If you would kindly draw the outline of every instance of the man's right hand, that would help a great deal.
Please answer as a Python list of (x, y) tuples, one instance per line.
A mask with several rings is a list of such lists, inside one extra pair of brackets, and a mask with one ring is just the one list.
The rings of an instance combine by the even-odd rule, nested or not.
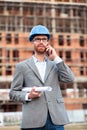
[(30, 90), (28, 98), (31, 99), (37, 98), (41, 96), (41, 92), (39, 92), (35, 91), (35, 90), (34, 86), (31, 91)]

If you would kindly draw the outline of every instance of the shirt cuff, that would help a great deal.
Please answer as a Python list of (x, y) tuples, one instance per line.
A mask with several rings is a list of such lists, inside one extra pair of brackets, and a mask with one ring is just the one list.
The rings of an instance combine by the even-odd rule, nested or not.
[(29, 94), (28, 92), (25, 97), (26, 102), (27, 101), (31, 101), (32, 99), (27, 97), (29, 96)]
[(63, 61), (58, 55), (54, 60), (54, 61), (56, 64), (62, 62)]

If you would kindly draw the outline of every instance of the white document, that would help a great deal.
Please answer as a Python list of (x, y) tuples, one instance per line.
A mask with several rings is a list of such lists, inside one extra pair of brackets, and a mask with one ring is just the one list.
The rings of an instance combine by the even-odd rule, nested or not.
[[(35, 89), (35, 91), (39, 92), (48, 91), (52, 91), (52, 87), (48, 86), (43, 86), (45, 87), (34, 87)], [(21, 90), (24, 91), (30, 92), (32, 88), (33, 87), (26, 87)]]

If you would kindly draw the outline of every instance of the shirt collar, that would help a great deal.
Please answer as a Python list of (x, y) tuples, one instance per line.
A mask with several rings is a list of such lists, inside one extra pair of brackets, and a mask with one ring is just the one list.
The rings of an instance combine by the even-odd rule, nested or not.
[[(40, 62), (42, 62), (33, 55), (32, 57), (33, 57), (35, 63)], [(47, 60), (46, 56), (45, 59), (43, 62), (46, 62)]]

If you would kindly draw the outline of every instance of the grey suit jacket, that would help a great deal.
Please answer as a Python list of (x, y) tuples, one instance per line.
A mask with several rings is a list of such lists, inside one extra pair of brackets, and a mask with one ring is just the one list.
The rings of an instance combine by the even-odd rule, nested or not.
[[(61, 93), (60, 86), (60, 82), (66, 82), (64, 83), (71, 82), (74, 80), (74, 76), (72, 72), (67, 65), (63, 62), (61, 62), (57, 64), (54, 63), (54, 61), (47, 60), (47, 64), (45, 76), (45, 80), (44, 82), (42, 81), (39, 73), (36, 66), (35, 65), (32, 56), (31, 58), (17, 64), (16, 67), (13, 80), (11, 84), (11, 89), (9, 95), (11, 100), (12, 99), (14, 101), (22, 102), (22, 122), (21, 127), (24, 128), (30, 128), (41, 127), (45, 125), (47, 117), (48, 111), (48, 109), (53, 123), (57, 125), (63, 125), (69, 123), (68, 117), (64, 106), (64, 101)], [(32, 87), (35, 86), (50, 86), (52, 87), (52, 91), (50, 92), (46, 92), (42, 93), (41, 97), (34, 99), (31, 101), (25, 101), (25, 98), (26, 92), (25, 92), (21, 90), (25, 87)]]

